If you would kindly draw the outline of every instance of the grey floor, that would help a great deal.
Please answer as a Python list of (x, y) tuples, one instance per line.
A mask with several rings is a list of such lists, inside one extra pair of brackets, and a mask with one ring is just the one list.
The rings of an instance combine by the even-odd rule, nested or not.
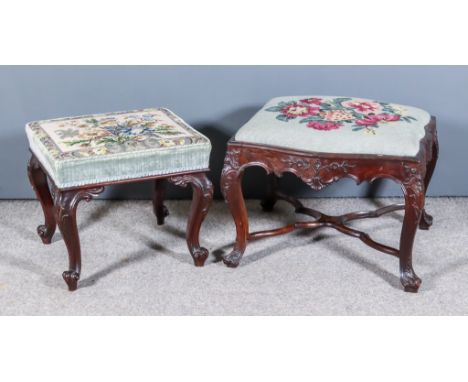
[[(195, 268), (185, 247), (184, 234), (189, 201), (168, 201), (171, 215), (163, 228), (156, 225), (149, 201), (112, 202), (98, 201), (80, 204), (78, 218), (82, 242), (83, 268), (79, 289), (73, 293), (68, 292), (60, 274), (68, 266), (65, 246), (58, 233), (50, 246), (43, 245), (34, 231), (43, 218), (37, 201), (0, 201), (0, 314), (5, 315), (449, 315), (468, 314), (468, 198), (429, 198), (427, 202), (428, 210), (436, 217), (431, 231), (418, 231), (414, 253), (414, 268), (423, 281), (419, 294), (404, 293), (399, 283), (397, 259), (369, 248), (359, 241), (328, 229), (313, 232), (299, 231), (283, 236), (254, 242), (249, 245), (242, 263), (237, 269), (227, 269), (220, 260), (220, 256), (231, 248), (234, 235), (234, 226), (223, 202), (215, 202), (202, 229), (202, 243), (212, 252), (204, 268)], [(395, 199), (368, 200), (364, 199), (309, 199), (304, 203), (328, 213), (339, 214), (347, 211), (373, 209), (385, 203), (400, 201)], [(280, 201), (274, 213), (261, 213), (258, 202), (253, 200), (248, 203), (252, 231), (293, 222), (294, 215), (289, 206)], [(386, 217), (355, 223), (356, 227), (369, 230), (375, 239), (397, 246), (402, 214), (394, 213)]]

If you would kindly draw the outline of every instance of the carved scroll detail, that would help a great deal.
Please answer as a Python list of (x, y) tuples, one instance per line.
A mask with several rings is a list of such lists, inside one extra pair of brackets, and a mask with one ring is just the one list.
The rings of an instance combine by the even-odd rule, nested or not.
[(88, 202), (105, 190), (103, 186), (96, 187), (87, 189), (78, 189), (77, 191), (69, 192), (58, 191), (54, 186), (52, 193), (57, 210), (56, 215), (57, 222), (62, 221), (70, 216), (70, 211), (75, 210), (77, 205), (80, 201), (84, 200)]
[(204, 215), (208, 211), (211, 201), (213, 197), (213, 186), (206, 176), (199, 176), (192, 174), (188, 174), (184, 175), (180, 175), (169, 177), (168, 181), (178, 186), (182, 187), (186, 187), (190, 184), (197, 188), (201, 190), (204, 200), (210, 201), (208, 203), (204, 203), (203, 207), (201, 211)]
[(241, 151), (238, 149), (229, 149), (226, 154), (224, 161), (223, 173), (225, 170), (228, 171), (231, 169), (238, 169), (240, 166), (239, 159), (239, 155)]
[(221, 191), (225, 199), (227, 198), (231, 184), (231, 180), (238, 175), (240, 168), (240, 156), (241, 150), (233, 148), (230, 148), (227, 152), (224, 161), (224, 165), (222, 170), (221, 179)]
[[(248, 165), (260, 165), (269, 173), (273, 173), (278, 176), (282, 176), (284, 172), (292, 172), (301, 179), (314, 190), (320, 190), (343, 177), (348, 175), (349, 171), (357, 165), (353, 161), (343, 160), (336, 160), (313, 158), (306, 158), (298, 155), (284, 154), (251, 148), (243, 150), (234, 148), (230, 148), (227, 153), (225, 159), (222, 174), (222, 178), (229, 179), (234, 176), (238, 176), (240, 170), (244, 167), (242, 163), (248, 163)], [(222, 188), (223, 195), (226, 195), (230, 186), (231, 182), (228, 181), (223, 183)], [(243, 157), (246, 153), (246, 158)]]
[(424, 195), (424, 178), (420, 170), (417, 165), (411, 165), (406, 162), (402, 161), (401, 163), (403, 168), (404, 174), (404, 178), (402, 183), (411, 201), (411, 205), (414, 209), (418, 216), (423, 206), (418, 202), (418, 198), (420, 195)]
[[(349, 169), (355, 167), (355, 165), (345, 160), (335, 161), (324, 159), (306, 159), (295, 156), (288, 155), (288, 156), (281, 158), (281, 162), (288, 167), (281, 170), (283, 171), (292, 171), (314, 190), (320, 190), (348, 174)], [(274, 173), (278, 173), (277, 169)]]

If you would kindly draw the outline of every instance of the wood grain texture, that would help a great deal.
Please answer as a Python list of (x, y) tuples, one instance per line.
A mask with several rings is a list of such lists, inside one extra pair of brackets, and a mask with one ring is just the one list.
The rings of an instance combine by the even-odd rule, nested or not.
[(31, 184), (41, 205), (43, 212), (45, 221), (44, 224), (37, 227), (37, 232), (44, 244), (50, 244), (56, 229), (56, 222), (54, 217), (53, 208), (54, 203), (52, 197), (49, 187), (47, 175), (43, 170), (39, 162), (33, 154), (28, 163), (28, 176)]
[[(437, 161), (438, 147), (435, 118), (425, 127), (426, 133), (420, 143), (420, 150), (415, 157), (380, 156), (374, 155), (312, 153), (294, 151), (281, 148), (244, 143), (233, 140), (229, 141), (221, 179), (221, 188), (236, 225), (236, 240), (233, 250), (222, 258), (226, 265), (232, 267), (238, 266), (249, 240), (279, 235), (290, 232), (295, 229), (315, 229), (323, 227), (331, 227), (347, 235), (358, 238), (366, 244), (382, 252), (398, 257), (400, 261), (400, 279), (405, 291), (416, 292), (422, 282), (414, 272), (412, 264), (412, 252), (414, 239), (418, 226), (422, 229), (428, 229), (432, 222), (432, 217), (424, 211), (425, 195)], [(278, 191), (276, 177), (280, 177), (287, 172), (293, 173), (314, 190), (319, 190), (346, 177), (352, 179), (358, 184), (364, 181), (369, 182), (382, 178), (392, 179), (400, 185), (405, 199), (405, 204), (388, 206), (375, 211), (350, 213), (340, 216), (329, 216), (318, 211), (306, 208), (297, 200)], [(249, 233), (248, 226), (248, 218), (241, 187), (243, 171), (250, 166), (260, 166), (269, 174), (267, 194), (262, 203), (264, 210), (271, 210), (278, 199), (286, 200), (293, 205), (297, 213), (308, 215), (316, 219), (310, 222), (302, 222), (271, 230)], [(349, 227), (346, 223), (356, 219), (375, 218), (384, 214), (401, 209), (405, 211), (399, 249), (389, 247), (373, 240), (368, 234)]]
[(80, 242), (76, 218), (76, 210), (78, 205), (81, 200), (89, 201), (104, 191), (104, 187), (94, 187), (92, 188), (83, 188), (75, 190), (62, 191), (58, 189), (54, 190), (55, 199), (54, 208), (54, 215), (59, 228), (68, 251), (69, 263), (69, 269), (63, 272), (62, 277), (67, 284), (70, 291), (76, 290), (81, 271), (81, 253)]
[(168, 178), (168, 181), (176, 185), (184, 187), (191, 185), (193, 192), (192, 202), (187, 224), (186, 235), (187, 246), (192, 256), (195, 266), (203, 266), (207, 258), (209, 253), (207, 249), (200, 246), (199, 239), (200, 228), (207, 214), (213, 198), (213, 186), (211, 182), (207, 177), (205, 173), (195, 173), (193, 174), (173, 176)]

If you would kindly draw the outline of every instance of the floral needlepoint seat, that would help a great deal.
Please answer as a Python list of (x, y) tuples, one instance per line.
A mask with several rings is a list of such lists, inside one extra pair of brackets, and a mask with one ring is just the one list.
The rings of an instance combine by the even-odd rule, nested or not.
[(167, 109), (155, 108), (127, 112), (93, 115), (31, 122), (25, 126), (31, 150), (41, 162), (57, 187), (64, 188), (113, 181), (208, 168), (208, 163), (211, 147), (209, 140)]
[(82, 200), (88, 201), (104, 191), (104, 187), (114, 184), (147, 181), (153, 181), (153, 211), (160, 226), (169, 212), (164, 204), (164, 185), (167, 181), (183, 187), (191, 185), (194, 193), (186, 231), (186, 241), (195, 265), (203, 266), (209, 252), (199, 244), (199, 231), (212, 199), (213, 187), (206, 174), (209, 170), (209, 160), (211, 144), (207, 137), (198, 132), (169, 110), (162, 108), (151, 108), (130, 111), (37, 121), (26, 124), (26, 131), (32, 155), (28, 165), (29, 178), (43, 209), (45, 223), (36, 229), (44, 244), (50, 244), (57, 226), (60, 230), (68, 251), (69, 267), (62, 275), (70, 290), (75, 290), (81, 273), (81, 254), (76, 215), (77, 204)]
[[(373, 248), (400, 259), (400, 279), (405, 291), (417, 292), (421, 282), (412, 267), (413, 244), (417, 228), (426, 230), (432, 225), (432, 218), (425, 210), (425, 196), (437, 161), (438, 145), (435, 118), (425, 111), (414, 107), (351, 97), (323, 96), (291, 96), (272, 99), (243, 126), (228, 143), (221, 180), (221, 189), (236, 224), (236, 240), (233, 250), (223, 256), (224, 263), (232, 268), (238, 266), (249, 241), (288, 233), (296, 229), (316, 229), (329, 227), (360, 240)], [(351, 178), (357, 183), (384, 178), (397, 182), (403, 191), (404, 203), (386, 206), (373, 211), (352, 212), (338, 216), (331, 216), (305, 206), (298, 200), (279, 190), (279, 178), (286, 172), (294, 174), (314, 190), (320, 190), (343, 178)], [(261, 204), (265, 211), (271, 211), (278, 200), (283, 200), (293, 205), (296, 213), (312, 217), (311, 221), (299, 220), (292, 224), (264, 231), (250, 232), (247, 212), (242, 192), (242, 180), (244, 171), (253, 166), (259, 166), (268, 173), (266, 195)], [(398, 249), (376, 241), (368, 235), (351, 224), (357, 219), (374, 218), (400, 210), (405, 210)]]
[(321, 96), (277, 97), (269, 101), (254, 117), (237, 132), (235, 139), (239, 141), (288, 148), (311, 152), (415, 156), (419, 150), (419, 142), (425, 134), (425, 127), (430, 121), (430, 114), (418, 108), (357, 98)]

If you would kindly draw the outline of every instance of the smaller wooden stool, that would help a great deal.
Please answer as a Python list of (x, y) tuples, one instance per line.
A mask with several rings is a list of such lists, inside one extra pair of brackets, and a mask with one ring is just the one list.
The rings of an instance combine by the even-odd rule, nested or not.
[(203, 266), (209, 252), (199, 244), (199, 231), (212, 200), (213, 188), (206, 174), (209, 169), (210, 141), (169, 110), (161, 108), (154, 108), (131, 111), (39, 121), (27, 123), (26, 130), (32, 155), (28, 167), (29, 178), (43, 209), (45, 223), (36, 229), (44, 244), (50, 244), (57, 224), (67, 247), (69, 259), (69, 269), (62, 273), (70, 291), (75, 290), (81, 273), (81, 252), (76, 217), (76, 207), (81, 200), (89, 201), (102, 192), (109, 185), (154, 180), (154, 194), (153, 205), (158, 225), (163, 224), (168, 212), (164, 204), (164, 180), (184, 187), (190, 184), (193, 190), (193, 199), (187, 225), (186, 238), (189, 250), (196, 266)]
[[(405, 291), (417, 292), (421, 282), (412, 267), (412, 248), (417, 227), (428, 230), (433, 218), (424, 211), (426, 192), (437, 161), (438, 147), (435, 118), (423, 110), (412, 107), (354, 98), (314, 96), (276, 98), (268, 102), (247, 124), (242, 127), (228, 144), (221, 181), (222, 192), (235, 221), (237, 236), (233, 251), (224, 257), (224, 263), (232, 268), (238, 266), (249, 240), (278, 235), (290, 232), (295, 229), (315, 229), (323, 227), (330, 227), (350, 236), (358, 238), (366, 244), (380, 251), (398, 257), (400, 264), (400, 279)], [(330, 216), (304, 206), (297, 200), (277, 190), (277, 180), (286, 171), (296, 175), (314, 190), (319, 190), (344, 177), (350, 177), (358, 183), (365, 181), (371, 182), (378, 178), (389, 178), (399, 183), (404, 193), (405, 203), (387, 206), (374, 211), (349, 213), (341, 216)], [(314, 220), (307, 222), (299, 222), (283, 227), (266, 231), (249, 233), (248, 218), (241, 188), (242, 175), (245, 169), (251, 166), (260, 166), (270, 174), (268, 192), (262, 203), (264, 210), (271, 210), (279, 198), (291, 203), (297, 213), (311, 216)], [(396, 210), (405, 210), (399, 250), (374, 241), (369, 235), (350, 227), (348, 223), (357, 219), (374, 218)]]

